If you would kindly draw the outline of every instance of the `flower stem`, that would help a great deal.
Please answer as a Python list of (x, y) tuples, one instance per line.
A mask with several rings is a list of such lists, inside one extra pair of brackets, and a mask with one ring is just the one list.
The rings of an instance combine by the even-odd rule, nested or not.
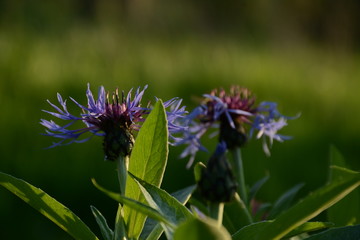
[(117, 168), (119, 184), (120, 184), (120, 193), (123, 195), (125, 195), (126, 183), (127, 175), (129, 160), (129, 156), (119, 156), (117, 164), (118, 164)]
[(239, 147), (236, 148), (232, 150), (233, 160), (233, 165), (237, 183), (238, 185), (238, 192), (240, 196), (240, 197), (245, 204), (246, 205), (248, 204), (248, 200), (246, 187), (245, 180), (243, 164), (241, 155), (241, 151)]
[[(126, 185), (127, 176), (129, 160), (129, 156), (119, 156), (117, 163), (117, 169), (118, 177), (120, 188), (120, 194), (125, 195)], [(122, 206), (123, 205), (119, 204), (118, 209), (116, 216), (115, 227), (115, 240), (125, 240), (127, 239), (126, 235), (126, 231), (125, 224), (123, 217), (123, 211)]]
[(217, 220), (219, 226), (223, 225), (222, 224), (224, 208), (224, 203), (209, 203), (209, 213), (210, 217), (216, 220)]

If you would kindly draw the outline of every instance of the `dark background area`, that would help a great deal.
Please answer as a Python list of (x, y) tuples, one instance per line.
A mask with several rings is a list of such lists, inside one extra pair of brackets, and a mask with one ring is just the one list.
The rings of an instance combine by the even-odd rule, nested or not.
[[(139, 86), (150, 85), (143, 100), (154, 100), (153, 95), (166, 100), (176, 96), (183, 98), (189, 110), (196, 106), (198, 97), (216, 87), (229, 88), (232, 84), (250, 88), (260, 101), (277, 101), (282, 114), (292, 116), (301, 111), (300, 119), (290, 121), (282, 134), (294, 136), (293, 140), (274, 144), (270, 159), (262, 151), (261, 142), (252, 139), (243, 150), (246, 178), (249, 186), (269, 172), (271, 178), (258, 195), (261, 201), (274, 201), (278, 195), (301, 181), (306, 183), (299, 197), (325, 184), (330, 144), (334, 144), (343, 154), (353, 169), (360, 169), (359, 156), (360, 128), (359, 121), (360, 57), (359, 53), (360, 27), (360, 1), (249, 1), (168, 1), (160, 0), (140, 1), (86, 1), (82, 0), (72, 1), (2, 1), (0, 3), (0, 125), (1, 129), (0, 158), (0, 170), (25, 180), (40, 188), (70, 208), (97, 233), (99, 232), (88, 206), (94, 205), (104, 214), (112, 226), (117, 204), (92, 187), (90, 179), (95, 178), (101, 184), (114, 191), (118, 188), (114, 163), (103, 161), (101, 138), (94, 138), (89, 142), (44, 150), (54, 139), (40, 135), (45, 131), (39, 123), (41, 118), (50, 119), (41, 109), (51, 110), (45, 99), (56, 102), (56, 92), (61, 93), (64, 98), (72, 97), (85, 104), (86, 83), (90, 83), (95, 94), (101, 84), (111, 92), (117, 87), (126, 91)], [(63, 231), (4, 189), (0, 189), (0, 239), (71, 239)], [(171, 192), (194, 183), (192, 171), (185, 169), (186, 159), (177, 159), (182, 148), (170, 147), (169, 161), (163, 184), (164, 188)], [(210, 156), (206, 153), (200, 153), (197, 160), (205, 160)], [(79, 109), (69, 101), (69, 108), (75, 114)], [(215, 144), (209, 140), (207, 146)]]

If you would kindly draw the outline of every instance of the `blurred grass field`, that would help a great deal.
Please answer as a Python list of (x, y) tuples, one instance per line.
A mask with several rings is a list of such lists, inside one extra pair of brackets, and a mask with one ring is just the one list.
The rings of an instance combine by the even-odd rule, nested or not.
[[(260, 192), (259, 199), (266, 201), (273, 200), (287, 189), (300, 182), (305, 182), (304, 194), (324, 184), (326, 180), (329, 147), (332, 143), (341, 151), (353, 169), (360, 169), (360, 127), (359, 123), (360, 55), (355, 51), (345, 51), (304, 41), (285, 43), (273, 41), (264, 43), (245, 41), (238, 37), (219, 35), (186, 34), (182, 36), (167, 34), (146, 35), (106, 25), (73, 24), (70, 28), (42, 33), (20, 28), (2, 27), (0, 34), (0, 122), (2, 137), (0, 148), (0, 170), (25, 180), (41, 188), (74, 211), (93, 229), (98, 229), (88, 206), (94, 205), (110, 220), (115, 218), (116, 204), (104, 196), (91, 185), (90, 178), (94, 177), (101, 184), (113, 190), (117, 189), (115, 165), (109, 162), (104, 162), (100, 138), (94, 138), (89, 142), (44, 150), (54, 139), (40, 135), (44, 132), (38, 121), (51, 118), (40, 109), (51, 110), (45, 99), (56, 102), (56, 93), (60, 92), (65, 99), (71, 96), (85, 104), (86, 83), (90, 83), (95, 94), (100, 84), (110, 91), (118, 87), (126, 91), (134, 87), (150, 85), (143, 99), (154, 100), (153, 95), (166, 100), (175, 96), (182, 97), (189, 110), (196, 106), (198, 97), (216, 87), (228, 87), (235, 84), (250, 88), (256, 95), (259, 102), (265, 100), (278, 102), (282, 113), (291, 117), (301, 112), (300, 119), (289, 121), (289, 126), (282, 130), (282, 134), (294, 136), (293, 140), (282, 143), (275, 142), (270, 159), (264, 156), (260, 141), (251, 140), (243, 150), (247, 182), (252, 184), (267, 173), (272, 177)], [(0, 188), (0, 239), (70, 239), (59, 229), (25, 204), (4, 190)], [(166, 190), (173, 191), (193, 183), (192, 171), (185, 169), (186, 159), (177, 159), (182, 149), (171, 147), (168, 166), (163, 185)], [(69, 110), (78, 111), (77, 107), (69, 101)], [(209, 155), (201, 152), (198, 159), (205, 160)]]

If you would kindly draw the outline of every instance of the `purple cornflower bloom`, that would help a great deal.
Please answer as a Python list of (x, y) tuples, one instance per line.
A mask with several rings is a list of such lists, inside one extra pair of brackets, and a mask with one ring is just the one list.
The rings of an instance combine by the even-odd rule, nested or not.
[[(255, 99), (248, 89), (235, 86), (231, 88), (229, 95), (222, 89), (215, 89), (209, 94), (204, 94), (205, 99), (201, 105), (188, 115), (189, 127), (182, 140), (177, 142), (176, 145), (184, 144), (188, 145), (180, 157), (190, 156), (190, 159), (187, 165), (187, 168), (191, 166), (198, 150), (202, 150), (206, 149), (200, 144), (200, 138), (212, 127), (220, 127), (220, 141), (225, 141), (227, 145), (231, 147), (235, 143), (241, 145), (245, 142), (244, 136), (244, 123), (251, 123), (250, 119), (256, 112), (256, 108), (254, 105)], [(223, 132), (237, 132), (231, 136)]]
[[(69, 113), (66, 106), (66, 101), (63, 100), (60, 94), (57, 93), (58, 101), (61, 106), (60, 108), (48, 100), (48, 102), (56, 111), (54, 112), (44, 111), (58, 118), (70, 122), (65, 125), (61, 126), (52, 121), (42, 119), (41, 124), (47, 128), (45, 135), (61, 139), (60, 141), (53, 144), (50, 148), (56, 146), (69, 144), (75, 142), (85, 142), (94, 135), (103, 136), (104, 140), (103, 144), (105, 155), (105, 159), (113, 161), (121, 155), (125, 156), (130, 154), (134, 143), (133, 130), (138, 131), (140, 128), (145, 116), (151, 111), (151, 107), (142, 107), (141, 102), (144, 92), (148, 88), (145, 86), (141, 91), (139, 87), (132, 99), (132, 91), (131, 89), (125, 98), (123, 91), (120, 97), (118, 89), (111, 95), (111, 101), (109, 94), (106, 94), (103, 86), (99, 87), (98, 99), (95, 100), (88, 84), (88, 88), (86, 94), (88, 102), (86, 107), (80, 104), (72, 98), (70, 98), (76, 105), (82, 109), (82, 113), (79, 118)], [(185, 108), (181, 106), (181, 99), (174, 98), (164, 103), (165, 108), (169, 108), (167, 115), (169, 122), (168, 126), (170, 135), (173, 138), (172, 134), (182, 131), (184, 127), (177, 123), (178, 119), (183, 117), (186, 113)], [(73, 130), (67, 129), (77, 121), (85, 123), (86, 127)], [(81, 136), (86, 133), (92, 133), (89, 137), (80, 139)]]
[(276, 103), (268, 102), (263, 102), (256, 106), (255, 103), (255, 98), (247, 88), (242, 88), (237, 86), (233, 86), (228, 93), (221, 89), (219, 90), (215, 89), (209, 94), (204, 94), (205, 99), (202, 104), (193, 110), (187, 117), (189, 128), (184, 133), (183, 139), (176, 142), (176, 145), (184, 144), (188, 145), (180, 156), (181, 158), (191, 156), (187, 165), (188, 169), (193, 163), (197, 151), (206, 149), (201, 143), (200, 138), (211, 128), (219, 128), (219, 142), (224, 141), (228, 149), (243, 146), (256, 130), (257, 132), (257, 138), (263, 138), (263, 150), (268, 156), (270, 152), (266, 138), (269, 137), (270, 147), (274, 139), (280, 141), (290, 139), (290, 137), (281, 135), (276, 132), (287, 125), (286, 120), (289, 118), (282, 115), (278, 112)]

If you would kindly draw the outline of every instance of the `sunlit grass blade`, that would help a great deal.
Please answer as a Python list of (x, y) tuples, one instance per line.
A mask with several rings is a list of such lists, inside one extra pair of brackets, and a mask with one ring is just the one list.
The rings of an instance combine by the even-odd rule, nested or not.
[[(159, 187), (162, 181), (167, 162), (168, 148), (168, 135), (166, 115), (164, 107), (160, 99), (159, 100), (147, 118), (140, 130), (133, 150), (131, 154), (129, 165), (129, 172), (130, 172), (149, 183)], [(128, 238), (138, 238), (141, 232), (147, 217), (142, 213), (125, 205), (124, 208), (124, 217), (128, 230)], [(128, 176), (125, 196), (140, 202), (146, 202), (138, 186), (131, 177)]]
[(114, 236), (114, 234), (113, 232), (108, 225), (106, 220), (104, 216), (102, 215), (100, 211), (93, 206), (89, 206), (91, 207), (91, 210), (101, 231), (102, 235), (105, 240), (113, 240)]
[(22, 180), (0, 172), (0, 185), (1, 185), (31, 206), (66, 232), (75, 239), (80, 239), (89, 240), (98, 239), (95, 235), (82, 220), (66, 207), (40, 189)]

